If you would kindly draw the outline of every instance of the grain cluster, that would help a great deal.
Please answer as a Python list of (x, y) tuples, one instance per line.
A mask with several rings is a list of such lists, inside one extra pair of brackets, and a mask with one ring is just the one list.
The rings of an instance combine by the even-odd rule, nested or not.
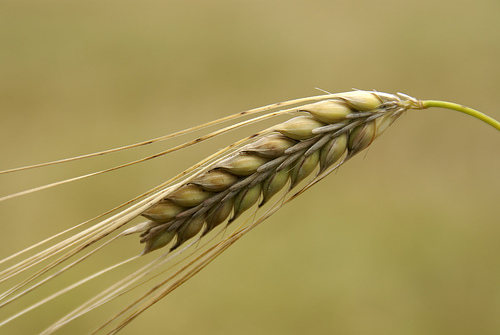
[(321, 173), (336, 164), (340, 164), (366, 148), (400, 116), (408, 108), (401, 96), (365, 91), (354, 91), (345, 93), (336, 98), (305, 105), (297, 109), (301, 115), (273, 127), (264, 133), (256, 136), (252, 142), (240, 148), (230, 156), (216, 162), (203, 173), (187, 181), (142, 214), (150, 221), (142, 227), (141, 242), (146, 244), (143, 254), (168, 245), (172, 251), (201, 232), (201, 237), (224, 222), (230, 223), (259, 201), (258, 206), (262, 206), (285, 187), (290, 190), (315, 171)]

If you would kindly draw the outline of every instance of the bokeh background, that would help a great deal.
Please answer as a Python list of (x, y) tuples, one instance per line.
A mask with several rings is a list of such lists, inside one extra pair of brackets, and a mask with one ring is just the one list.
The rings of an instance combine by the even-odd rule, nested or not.
[[(0, 11), (0, 170), (82, 154), (145, 140), (243, 110), (275, 102), (319, 94), (315, 87), (337, 93), (353, 88), (406, 93), (422, 99), (438, 99), (459, 102), (499, 118), (498, 97), (500, 86), (500, 4), (497, 0), (459, 1), (345, 1), (219, 1), (1, 1)], [(500, 135), (492, 127), (455, 112), (435, 109), (411, 112), (394, 125), (372, 147), (251, 232), (209, 266), (126, 328), (122, 334), (498, 334), (500, 330), (500, 176)], [(242, 130), (224, 139), (122, 171), (1, 203), (0, 256), (6, 256), (114, 206), (158, 184), (232, 140), (250, 134)], [(102, 159), (0, 176), (2, 195), (95, 170), (159, 151), (168, 143)], [(4, 327), (2, 334), (33, 334), (67, 309), (72, 297), (64, 297)], [(106, 259), (138, 253), (142, 247), (131, 237), (120, 248), (84, 264), (86, 274)], [(66, 328), (60, 334), (88, 333), (102, 316), (117, 306), (110, 305)], [(124, 275), (126, 269), (90, 284), (99, 288)], [(76, 292), (76, 298), (89, 296), (85, 288)], [(14, 309), (1, 310), (2, 320)], [(43, 296), (43, 291), (35, 293), (32, 302)]]

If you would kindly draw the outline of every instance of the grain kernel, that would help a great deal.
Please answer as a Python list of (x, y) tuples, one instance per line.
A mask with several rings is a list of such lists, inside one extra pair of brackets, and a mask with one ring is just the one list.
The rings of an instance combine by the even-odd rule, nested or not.
[(304, 106), (301, 110), (308, 112), (321, 122), (330, 123), (336, 123), (340, 121), (345, 120), (345, 116), (353, 112), (346, 104), (345, 102), (338, 100), (326, 100)]
[(290, 138), (297, 140), (301, 140), (308, 139), (315, 136), (312, 132), (313, 129), (324, 126), (324, 123), (320, 122), (313, 118), (308, 116), (299, 116), (283, 123), (277, 126), (276, 129), (277, 131)]
[(168, 200), (180, 206), (188, 207), (192, 207), (197, 205), (209, 198), (214, 193), (203, 190), (201, 187), (193, 184), (189, 184), (183, 186), (168, 196)]

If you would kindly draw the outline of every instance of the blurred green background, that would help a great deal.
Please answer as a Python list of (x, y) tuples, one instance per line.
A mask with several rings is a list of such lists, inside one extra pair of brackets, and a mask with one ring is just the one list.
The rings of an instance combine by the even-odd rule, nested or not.
[[(449, 100), (473, 107), (499, 119), (498, 98), (500, 87), (500, 2), (496, 0), (460, 1), (273, 1), (3, 1), (0, 5), (0, 170), (82, 154), (145, 140), (243, 110), (285, 100), (319, 94), (315, 87), (339, 93), (353, 88), (406, 93), (418, 98)], [(500, 135), (489, 126), (458, 113), (437, 109), (409, 112), (369, 149), (251, 232), (195, 277), (128, 326), (123, 334), (496, 334), (500, 333), (500, 177)], [(3, 257), (110, 208), (162, 182), (227, 143), (250, 133), (242, 130), (223, 139), (123, 171), (0, 203), (1, 222), (0, 253)], [(114, 156), (103, 162), (98, 159), (0, 176), (1, 195), (103, 168), (160, 151), (166, 144)], [(6, 326), (1, 334), (32, 334), (68, 309), (69, 298), (63, 298)], [(141, 245), (132, 237), (115, 250), (84, 265), (88, 271), (105, 259), (140, 253)], [(108, 306), (62, 330), (62, 334), (89, 333), (94, 322), (117, 305)], [(100, 288), (124, 274), (116, 273), (90, 285)], [(12, 311), (0, 311), (1, 320)], [(75, 293), (86, 298), (85, 288)]]

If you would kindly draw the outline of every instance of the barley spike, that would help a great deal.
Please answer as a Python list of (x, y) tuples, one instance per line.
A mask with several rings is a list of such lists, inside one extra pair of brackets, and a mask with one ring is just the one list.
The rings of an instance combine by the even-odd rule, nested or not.
[[(102, 215), (98, 219), (117, 210), (121, 211), (42, 251), (0, 271), (0, 283), (15, 278), (27, 270), (37, 269), (0, 295), (0, 308), (20, 298), (83, 261), (120, 237), (137, 234), (144, 247), (141, 254), (99, 271), (35, 303), (0, 322), (1, 326), (61, 295), (118, 266), (145, 258), (140, 256), (163, 250), (158, 257), (89, 300), (48, 327), (42, 334), (51, 334), (73, 320), (145, 283), (150, 279), (170, 271), (169, 275), (95, 330), (100, 331), (116, 319), (121, 320), (107, 334), (115, 334), (143, 312), (193, 276), (249, 231), (353, 157), (367, 148), (405, 112), (436, 107), (451, 109), (473, 116), (500, 131), (500, 122), (475, 110), (458, 104), (434, 100), (418, 100), (408, 95), (356, 90), (349, 92), (291, 100), (243, 112), (154, 139), (118, 148), (56, 161), (1, 171), (1, 175), (98, 156), (147, 145), (180, 136), (247, 115), (252, 115), (251, 119), (230, 125), (136, 161), (1, 197), (1, 201), (126, 167), (174, 152), (247, 125), (278, 116), (289, 115), (293, 117), (234, 143), (212, 155), (158, 186)], [(59, 237), (62, 233), (2, 260), (0, 264), (10, 261), (25, 252)], [(253, 208), (264, 213), (252, 215), (245, 222), (243, 213)], [(132, 220), (141, 216), (145, 221), (119, 231)], [(86, 248), (100, 241), (96, 249), (86, 252)], [(49, 263), (40, 269), (35, 267), (44, 262)], [(202, 244), (198, 250), (192, 246)], [(188, 250), (192, 253), (188, 255), (182, 254)], [(89, 220), (78, 227), (93, 221)]]
[[(210, 221), (210, 216), (227, 217), (228, 207), (223, 205), (231, 200), (233, 215), (227, 223), (232, 222), (261, 198), (260, 207), (288, 183), (291, 190), (320, 166), (319, 171), (323, 171), (340, 160), (345, 161), (369, 146), (386, 128), (406, 111), (409, 105), (398, 96), (364, 91), (354, 91), (335, 99), (329, 99), (297, 108), (303, 115), (291, 119), (273, 127), (256, 141), (242, 147), (230, 156), (216, 163), (192, 181), (187, 181), (161, 202), (146, 211), (143, 216), (151, 220), (150, 229), (142, 234), (141, 242), (162, 240), (162, 243), (147, 244), (144, 254), (164, 245), (164, 241), (170, 241), (173, 232), (177, 237), (177, 241), (172, 247), (172, 251), (190, 238), (194, 237), (193, 232), (201, 231), (201, 217), (212, 223), (205, 225), (204, 234), (209, 232), (220, 220)], [(173, 216), (170, 203), (187, 208)], [(377, 127), (377, 121), (384, 117), (383, 127)], [(209, 201), (210, 197), (215, 196), (221, 201)], [(195, 225), (189, 217), (197, 217)], [(161, 238), (161, 234), (167, 234), (167, 238)]]

